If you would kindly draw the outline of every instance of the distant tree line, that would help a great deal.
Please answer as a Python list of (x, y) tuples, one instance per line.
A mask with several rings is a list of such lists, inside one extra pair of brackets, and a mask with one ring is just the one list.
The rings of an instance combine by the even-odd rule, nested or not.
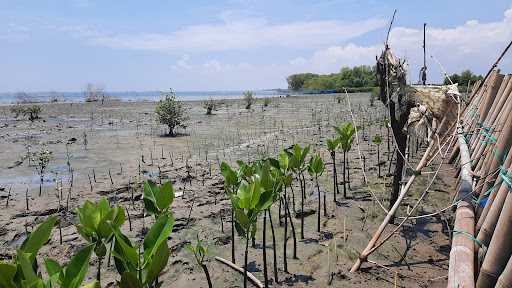
[(445, 85), (451, 84), (450, 80), (454, 83), (458, 83), (459, 91), (466, 92), (468, 88), (469, 83), (471, 87), (472, 86), (479, 80), (480, 80), (484, 79), (482, 75), (477, 75), (472, 72), (469, 70), (465, 70), (459, 74), (455, 73), (456, 74), (449, 75), (450, 79), (448, 79), (448, 77), (445, 77), (444, 82)]
[(346, 67), (342, 68), (339, 73), (325, 74), (303, 73), (290, 75), (287, 79), (289, 89), (294, 91), (301, 90), (332, 90), (341, 91), (345, 88), (350, 92), (368, 92), (372, 90), (372, 88), (378, 86), (376, 77), (375, 66), (370, 66), (363, 65), (359, 66), (356, 66), (352, 68)]

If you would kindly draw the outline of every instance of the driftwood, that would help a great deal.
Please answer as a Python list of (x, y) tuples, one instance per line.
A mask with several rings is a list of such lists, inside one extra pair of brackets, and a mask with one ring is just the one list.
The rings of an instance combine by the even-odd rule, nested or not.
[[(216, 260), (243, 274), (244, 274), (244, 269), (232, 263), (232, 262), (227, 260), (220, 257), (215, 257)], [(249, 279), (255, 286), (259, 288), (263, 288), (264, 287), (262, 283), (252, 274), (249, 272), (247, 272), (247, 275)]]

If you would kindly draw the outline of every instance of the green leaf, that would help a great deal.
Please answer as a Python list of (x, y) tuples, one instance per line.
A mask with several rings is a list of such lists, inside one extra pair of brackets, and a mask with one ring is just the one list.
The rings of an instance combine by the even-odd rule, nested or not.
[(143, 200), (145, 205), (145, 209), (147, 210), (149, 214), (154, 215), (159, 213), (159, 211), (157, 203), (155, 194), (157, 193), (158, 187), (156, 184), (151, 181), (147, 180), (146, 180), (144, 184), (144, 191)]
[(373, 143), (377, 145), (383, 144), (382, 143), (382, 137), (379, 135), (375, 135), (373, 139), (372, 140)]
[(64, 280), (62, 286), (69, 288), (78, 288), (82, 283), (87, 273), (89, 266), (89, 261), (92, 253), (95, 246), (94, 244), (90, 244), (79, 250), (77, 254), (72, 257), (69, 263), (65, 269), (65, 273)]
[(166, 267), (170, 255), (168, 246), (166, 242), (162, 242), (156, 251), (151, 260), (147, 265), (144, 270), (143, 284), (149, 284), (153, 283), (162, 270)]
[(8, 263), (2, 262), (0, 262), (0, 287), (11, 288), (15, 288), (14, 279), (16, 272), (16, 265)]
[(161, 186), (158, 192), (155, 197), (157, 205), (161, 212), (162, 211), (168, 209), (171, 203), (173, 202), (174, 198), (174, 190), (171, 181), (168, 181)]
[(121, 277), (120, 286), (120, 288), (143, 288), (143, 286), (139, 279), (137, 278), (137, 274), (134, 272), (124, 272)]
[(22, 276), (22, 282), (29, 286), (34, 285), (42, 281), (37, 275), (33, 268), (32, 262), (29, 257), (30, 255), (29, 253), (25, 253), (21, 250), (18, 250), (16, 257), (16, 261), (18, 264), (21, 270)]
[(244, 232), (247, 231), (250, 225), (250, 221), (248, 217), (242, 210), (238, 209), (236, 210), (235, 211), (235, 220), (241, 227), (244, 231)]
[(232, 168), (226, 162), (222, 162), (220, 168), (222, 176), (223, 175), (225, 182), (226, 185), (231, 186), (236, 185), (238, 178), (236, 174)]
[(122, 261), (126, 262), (133, 267), (137, 266), (139, 262), (139, 255), (137, 249), (133, 247), (128, 238), (117, 228), (114, 233), (116, 241), (115, 240), (115, 245), (114, 249), (116, 253), (115, 257), (121, 258)]
[(153, 225), (144, 239), (143, 245), (144, 249), (144, 266), (156, 252), (160, 246), (164, 241), (166, 242), (168, 237), (172, 231), (172, 228), (174, 224), (174, 217), (170, 214), (164, 214), (159, 217)]
[(273, 203), (273, 192), (271, 191), (267, 191), (262, 194), (261, 195), (260, 199), (256, 207), (257, 210), (259, 211), (263, 211), (270, 207)]
[(99, 283), (100, 282), (94, 281), (89, 283), (88, 283), (82, 286), (82, 288), (101, 288), (101, 287)]
[(282, 151), (279, 155), (279, 167), (283, 170), (285, 171), (288, 170), (289, 166), (289, 162), (290, 160), (287, 153), (284, 151)]
[(20, 248), (24, 253), (30, 254), (30, 262), (33, 262), (35, 258), (37, 253), (44, 244), (47, 243), (51, 235), (52, 230), (55, 225), (57, 221), (57, 216), (51, 216), (44, 222), (37, 227), (28, 237), (23, 243)]

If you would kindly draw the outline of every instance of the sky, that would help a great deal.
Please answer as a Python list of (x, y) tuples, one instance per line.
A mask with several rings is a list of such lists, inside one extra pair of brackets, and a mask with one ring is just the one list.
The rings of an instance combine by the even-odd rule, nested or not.
[[(422, 61), (423, 22), (427, 22), (427, 61), (429, 82), (439, 82), (443, 78), (442, 69), (452, 74), (467, 69), (484, 75), (512, 37), (512, 2), (495, 0), (490, 1), (340, 0), (229, 0), (221, 1), (203, 0), (183, 1), (145, 0), (0, 0), (0, 92), (81, 91), (88, 82), (100, 85), (111, 91), (165, 90), (171, 87), (179, 91), (226, 90), (286, 88), (286, 77), (291, 74), (304, 72), (335, 73), (345, 66), (374, 65), (376, 56), (382, 49), (391, 15), (398, 9), (389, 42), (396, 55), (407, 60), (409, 81), (416, 82)], [(512, 61), (512, 50), (499, 65), (503, 72), (511, 73)]]

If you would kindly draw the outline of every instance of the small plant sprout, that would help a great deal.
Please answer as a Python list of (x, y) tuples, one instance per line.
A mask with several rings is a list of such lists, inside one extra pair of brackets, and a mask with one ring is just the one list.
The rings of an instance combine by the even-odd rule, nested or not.
[[(314, 177), (318, 195), (318, 201), (317, 222), (317, 232), (320, 232), (320, 227), (321, 201), (320, 190), (319, 186), (318, 177), (322, 175), (324, 171), (324, 163), (320, 155), (316, 154), (310, 160), (308, 166), (308, 172), (310, 176)], [(324, 206), (325, 204), (325, 192), (324, 194)]]
[(39, 192), (39, 196), (43, 195), (42, 194), (42, 187), (44, 180), (44, 175), (47, 168), (49, 164), (51, 158), (51, 154), (52, 154), (50, 151), (43, 147), (36, 155), (37, 159), (37, 172), (39, 175), (40, 179)]
[(160, 100), (155, 110), (158, 120), (160, 123), (168, 126), (168, 136), (176, 136), (175, 128), (180, 127), (185, 129), (185, 122), (189, 119), (185, 114), (185, 109), (182, 102), (176, 99), (176, 94), (171, 88), (170, 92), (162, 93), (164, 98)]
[(338, 127), (334, 127), (335, 131), (337, 132), (340, 143), (343, 153), (343, 186), (344, 190), (343, 193), (345, 198), (347, 198), (346, 190), (347, 190), (346, 168), (347, 164), (347, 153), (351, 150), (354, 139), (354, 135), (356, 131), (352, 123), (348, 122), (342, 124)]
[[(234, 195), (237, 189), (240, 182), (237, 174), (226, 162), (222, 162), (220, 166), (220, 171), (224, 178), (224, 188), (226, 196), (230, 199), (232, 199), (232, 195)], [(235, 263), (235, 241), (234, 237), (235, 233), (234, 214), (234, 207), (232, 204), (231, 215), (231, 241), (232, 245), (231, 246), (232, 262)]]
[(301, 239), (304, 239), (304, 203), (306, 195), (305, 188), (306, 190), (306, 183), (304, 173), (307, 168), (305, 159), (310, 150), (310, 146), (305, 146), (307, 147), (301, 148), (297, 143), (290, 149), (286, 151), (290, 159), (289, 163), (289, 167), (296, 175), (296, 177), (299, 181), (301, 192)]
[(250, 109), (255, 100), (254, 96), (252, 91), (244, 91), (243, 94), (243, 100), (245, 103), (245, 109)]
[(102, 198), (99, 202), (93, 203), (88, 200), (86, 200), (82, 207), (77, 208), (78, 222), (79, 222), (76, 226), (79, 234), (88, 242), (94, 245), (94, 252), (98, 259), (98, 263), (96, 279), (101, 284), (101, 263), (106, 254), (108, 244), (112, 243), (113, 235), (113, 228), (119, 228), (124, 223), (125, 219), (124, 209), (119, 206), (111, 208), (106, 198)]
[(236, 223), (235, 227), (240, 236), (246, 239), (245, 247), (244, 268), (244, 288), (247, 288), (247, 279), (248, 249), (249, 239), (254, 237), (257, 230), (256, 222), (260, 214), (271, 206), (273, 202), (273, 195), (272, 191), (265, 191), (261, 183), (262, 179), (259, 175), (254, 175), (242, 181), (238, 189), (236, 194), (232, 195), (232, 205), (234, 206)]
[(336, 151), (339, 146), (340, 142), (339, 138), (335, 138), (333, 139), (327, 139), (327, 147), (328, 151), (329, 151), (333, 166), (333, 200), (336, 204), (337, 200), (336, 197), (339, 192), (337, 177), (336, 160)]
[(376, 146), (377, 144), (377, 161), (378, 173), (378, 177), (381, 178), (380, 157), (380, 146), (382, 143), (382, 137), (379, 135), (375, 135), (372, 141)]
[(208, 269), (205, 263), (205, 259), (208, 253), (208, 249), (207, 245), (203, 245), (203, 242), (199, 239), (199, 235), (197, 235), (197, 241), (195, 245), (189, 244), (185, 245), (186, 249), (190, 251), (194, 256), (196, 262), (203, 270), (205, 274), (208, 283), (208, 287), (211, 288), (213, 287)]
[(282, 198), (284, 203), (285, 216), (284, 231), (283, 256), (284, 268), (285, 272), (288, 272), (287, 258), (286, 254), (287, 248), (288, 232), (288, 221), (289, 219), (292, 230), (293, 242), (294, 243), (293, 250), (293, 258), (297, 260), (297, 245), (295, 227), (293, 223), (290, 211), (289, 205), (289, 201), (287, 193), (287, 188), (292, 189), (293, 178), (292, 174), (290, 170), (290, 157), (286, 151), (282, 151), (279, 155), (279, 161), (278, 159), (279, 168), (280, 186), (284, 186), (278, 191), (278, 193), (282, 190), (284, 190), (284, 195), (280, 198)]
[(143, 199), (145, 208), (149, 215), (153, 215), (157, 218), (163, 214), (170, 213), (170, 207), (174, 199), (175, 195), (171, 180), (160, 186), (150, 180), (146, 180), (144, 184), (144, 194)]

